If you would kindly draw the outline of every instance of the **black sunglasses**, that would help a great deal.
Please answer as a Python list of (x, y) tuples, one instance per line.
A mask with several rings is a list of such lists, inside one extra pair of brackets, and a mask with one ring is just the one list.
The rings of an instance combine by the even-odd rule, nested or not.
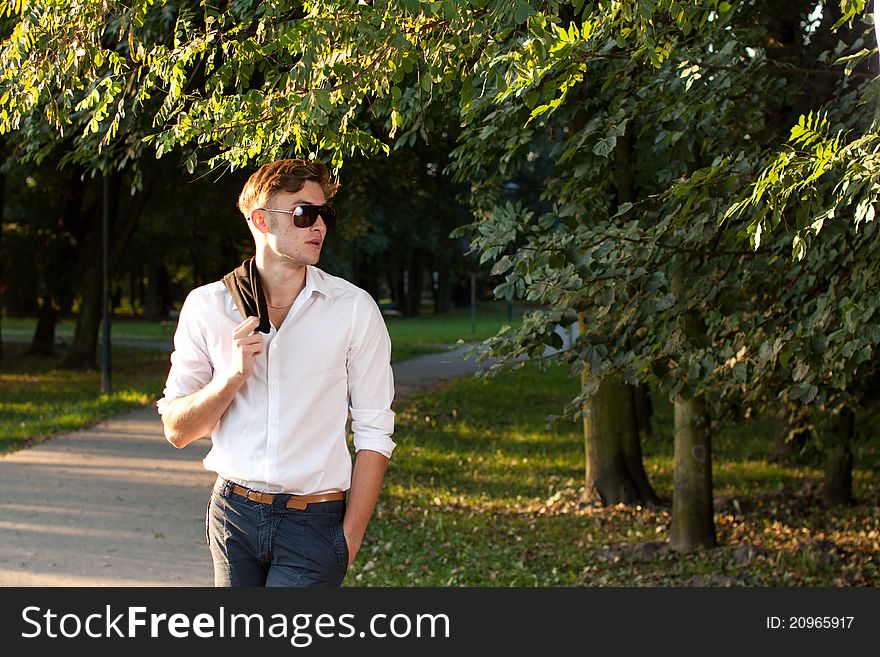
[(322, 218), (328, 230), (333, 229), (337, 221), (337, 213), (335, 208), (329, 205), (326, 204), (322, 205), (298, 205), (292, 211), (266, 208), (257, 208), (260, 210), (289, 214), (293, 216), (294, 225), (300, 228), (307, 228), (313, 226), (316, 222), (319, 216)]

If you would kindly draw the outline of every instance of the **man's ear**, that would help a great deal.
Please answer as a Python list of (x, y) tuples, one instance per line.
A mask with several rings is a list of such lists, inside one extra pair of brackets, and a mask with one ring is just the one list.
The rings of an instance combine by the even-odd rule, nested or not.
[(262, 233), (266, 233), (270, 230), (266, 221), (266, 217), (264, 212), (258, 209), (256, 209), (251, 211), (250, 220), (256, 229)]

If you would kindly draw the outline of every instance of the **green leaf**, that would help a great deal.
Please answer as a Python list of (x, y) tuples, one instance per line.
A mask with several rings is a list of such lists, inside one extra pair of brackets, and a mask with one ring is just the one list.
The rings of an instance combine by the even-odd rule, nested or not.
[(508, 255), (504, 255), (495, 263), (491, 271), (492, 275), (499, 275), (503, 274), (509, 270), (513, 265), (513, 263), (511, 259)]
[(616, 135), (610, 135), (599, 140), (593, 149), (593, 153), (601, 157), (607, 157), (615, 150), (617, 139)]
[(535, 11), (528, 2), (523, 2), (520, 0), (515, 0), (514, 21), (518, 24), (525, 22), (530, 16), (535, 15)]
[(629, 202), (624, 202), (618, 206), (617, 212), (611, 217), (614, 218), (622, 216), (626, 214), (634, 207), (633, 203)]

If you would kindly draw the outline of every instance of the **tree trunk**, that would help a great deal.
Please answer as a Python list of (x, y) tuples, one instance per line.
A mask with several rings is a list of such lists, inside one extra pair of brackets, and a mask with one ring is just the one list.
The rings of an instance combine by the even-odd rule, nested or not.
[[(84, 274), (82, 288), (82, 301), (72, 344), (65, 357), (62, 367), (81, 370), (97, 368), (96, 354), (103, 304), (102, 267), (102, 219), (98, 215), (91, 223), (91, 228), (80, 255), (80, 265)], [(133, 201), (127, 212), (118, 213), (120, 177), (114, 174), (110, 179), (110, 241), (109, 266), (112, 273), (136, 226), (156, 178), (154, 174), (145, 180), (144, 189)]]
[(169, 279), (166, 267), (164, 263), (149, 266), (148, 275), (148, 281), (144, 292), (145, 296), (144, 304), (147, 318), (153, 322), (165, 319), (170, 306), (169, 302), (170, 296), (169, 283)]
[(442, 266), (438, 272), (438, 280), (435, 298), (435, 303), (434, 314), (444, 314), (449, 312), (450, 307), (451, 291), (449, 278), (450, 278), (448, 266)]
[[(677, 395), (674, 400), (674, 482), (672, 518), (670, 534), (670, 545), (673, 550), (684, 552), (702, 547), (711, 548), (717, 545), (714, 524), (712, 492), (711, 447), (706, 406), (702, 395)], [(684, 311), (680, 323), (690, 346), (694, 347), (705, 341), (702, 319), (692, 311)], [(681, 299), (685, 289), (684, 272), (678, 271), (673, 274), (672, 282), (673, 292), (677, 299)]]
[(375, 255), (369, 255), (365, 257), (358, 257), (355, 261), (355, 271), (354, 276), (355, 284), (369, 293), (372, 298), (378, 303), (380, 295), (378, 282), (375, 270)]
[(634, 430), (631, 413), (627, 412), (630, 406), (629, 390), (624, 386), (611, 380), (604, 380), (596, 393), (587, 404), (584, 420), (584, 430), (586, 457), (585, 494), (586, 499), (599, 499), (603, 505), (626, 504), (640, 502), (636, 487), (626, 470), (626, 461), (620, 448), (624, 435), (631, 434)]
[(416, 253), (409, 260), (408, 291), (406, 295), (405, 310), (406, 317), (419, 317), (421, 309), (421, 301), (423, 285), (424, 272), (420, 255)]
[(403, 264), (399, 259), (395, 259), (391, 267), (389, 274), (389, 284), (391, 288), (392, 298), (393, 303), (397, 311), (404, 315), (406, 308), (406, 295), (404, 283), (404, 268)]
[(139, 270), (130, 272), (128, 280), (128, 295), (129, 303), (133, 318), (142, 313), (139, 311), (138, 286), (138, 282), (142, 273)]
[[(86, 224), (85, 231), (78, 245), (77, 261), (79, 270), (82, 274), (79, 291), (81, 300), (75, 326), (73, 340), (63, 359), (61, 367), (66, 369), (81, 370), (92, 370), (97, 369), (96, 353), (99, 328), (102, 311), (102, 237), (103, 225), (102, 221), (103, 207), (99, 206), (98, 211), (84, 212), (82, 219)], [(118, 195), (111, 194), (111, 208), (113, 208), (112, 201), (118, 200)], [(115, 214), (111, 209), (111, 235)]]
[(626, 385), (630, 398), (630, 406), (627, 412), (631, 418), (632, 428), (628, 433), (622, 435), (622, 443), (621, 447), (625, 458), (627, 471), (635, 484), (638, 491), (640, 500), (644, 503), (655, 505), (659, 505), (661, 501), (649, 482), (644, 466), (641, 448), (641, 440), (639, 426), (639, 418), (635, 402), (635, 387), (631, 385)]
[(55, 331), (57, 326), (58, 310), (55, 306), (51, 297), (46, 297), (41, 300), (38, 315), (36, 328), (32, 338), (32, 342), (26, 354), (30, 355), (54, 356)]
[(597, 392), (586, 405), (584, 419), (584, 433), (586, 456), (585, 481), (585, 500), (599, 500), (603, 505), (626, 504), (656, 504), (660, 501), (647, 480), (642, 461), (633, 408), (631, 387), (612, 379), (605, 379), (601, 383)]
[(783, 411), (779, 411), (774, 418), (774, 452), (777, 456), (784, 457), (793, 456), (801, 450), (809, 439), (810, 432), (806, 430), (797, 431), (794, 435), (790, 436), (787, 414)]
[(653, 410), (648, 386), (643, 383), (632, 387), (634, 408), (639, 435), (641, 440), (649, 440), (654, 438), (651, 422), (651, 418)]
[(832, 417), (826, 454), (825, 475), (823, 485), (823, 502), (826, 507), (832, 507), (840, 505), (848, 505), (853, 503), (852, 488), (852, 479), (853, 459), (850, 444), (854, 431), (854, 412), (846, 408), (839, 414)]
[(787, 440), (788, 432), (788, 425), (786, 415), (783, 411), (778, 411), (774, 417), (774, 453), (778, 456), (790, 456), (793, 452), (791, 443)]
[(28, 353), (34, 355), (52, 356), (55, 352), (55, 336), (58, 320), (65, 303), (69, 302), (71, 296), (70, 291), (75, 279), (71, 272), (70, 264), (74, 259), (72, 232), (78, 228), (81, 216), (88, 212), (83, 210), (83, 203), (85, 196), (85, 185), (82, 171), (74, 167), (67, 175), (61, 197), (58, 201), (57, 220), (50, 235), (36, 255), (35, 269), (39, 283), (39, 307), (37, 313), (37, 324)]
[(73, 341), (62, 362), (62, 368), (78, 370), (92, 370), (97, 369), (96, 353), (99, 328), (102, 312), (102, 278), (101, 249), (93, 245), (89, 250), (92, 254), (93, 261), (85, 265), (81, 291), (82, 297), (75, 327)]
[[(651, 407), (647, 386), (643, 384), (637, 386), (625, 386), (630, 397), (629, 410), (631, 429), (625, 436), (622, 447), (627, 463), (627, 468), (640, 492), (640, 497), (645, 501), (652, 503), (659, 503), (659, 499), (649, 484), (643, 465), (640, 443), (640, 439), (653, 437), (650, 422)], [(613, 180), (618, 204), (634, 201), (635, 196), (635, 185), (631, 165), (632, 155), (628, 136), (623, 135), (618, 138), (614, 153)], [(621, 220), (627, 220), (625, 215)]]
[(674, 400), (675, 434), (674, 445), (674, 487), (670, 545), (676, 551), (689, 551), (700, 547), (711, 548), (717, 545), (714, 526), (712, 492), (710, 435), (707, 430), (707, 418), (704, 401), (700, 395), (689, 399), (678, 397)]

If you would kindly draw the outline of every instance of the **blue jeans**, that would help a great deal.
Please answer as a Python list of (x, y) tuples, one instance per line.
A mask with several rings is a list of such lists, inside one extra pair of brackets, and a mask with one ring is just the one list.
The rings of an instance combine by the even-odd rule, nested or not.
[(342, 530), (345, 502), (340, 500), (310, 504), (303, 510), (286, 508), (287, 495), (277, 494), (271, 505), (253, 501), (231, 492), (232, 483), (218, 477), (206, 513), (206, 534), (214, 565), (215, 587), (277, 587), (340, 586), (348, 569), (348, 549)]

